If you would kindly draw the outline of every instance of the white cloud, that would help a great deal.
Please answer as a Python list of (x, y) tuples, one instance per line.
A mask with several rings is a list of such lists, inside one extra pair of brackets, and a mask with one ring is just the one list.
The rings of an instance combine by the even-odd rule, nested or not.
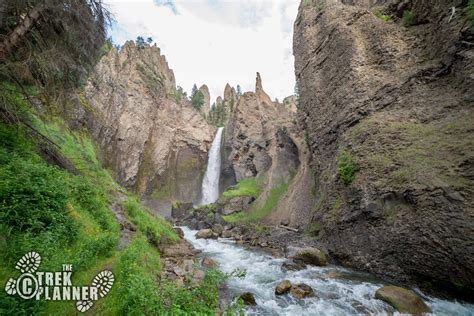
[(294, 83), (294, 74), (292, 50), (292, 31), (297, 12), (298, 0), (289, 1), (231, 0), (222, 1), (218, 0), (142, 0), (138, 1), (126, 0), (108, 0), (107, 2), (117, 22), (111, 33), (115, 43), (122, 44), (126, 40), (135, 38), (140, 35), (153, 38), (162, 50), (175, 74), (177, 83), (189, 92), (195, 82), (199, 86), (205, 83), (210, 87), (212, 101), (222, 93), (226, 82), (234, 86), (241, 84), (243, 91), (254, 91), (255, 74), (258, 70), (262, 76), (264, 88), (271, 97), (280, 99), (293, 93)]

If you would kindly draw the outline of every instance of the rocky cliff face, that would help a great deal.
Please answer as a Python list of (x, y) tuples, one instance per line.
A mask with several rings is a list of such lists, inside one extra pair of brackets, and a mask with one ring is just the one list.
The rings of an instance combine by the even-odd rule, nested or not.
[[(474, 68), (473, 34), (462, 12), (467, 1), (314, 1), (302, 1), (295, 25), (294, 41), (295, 69), (300, 96), (299, 117), (306, 128), (312, 156), (317, 199), (311, 221), (317, 229), (314, 234), (327, 248), (332, 257), (345, 264), (400, 281), (415, 283), (428, 290), (458, 291), (458, 295), (470, 296), (474, 287), (474, 156), (473, 150), (474, 112), (473, 100)], [(343, 182), (339, 174), (349, 172), (354, 162), (357, 167), (354, 179)], [(393, 18), (386, 23), (372, 12), (383, 12)], [(379, 8), (371, 7), (376, 2)]]
[[(283, 186), (289, 186), (278, 198), (279, 202), (264, 219), (267, 223), (278, 224), (283, 223), (301, 227), (306, 221), (305, 216), (311, 211), (312, 203), (311, 188), (312, 176), (308, 170), (308, 163), (309, 159), (307, 147), (303, 140), (301, 130), (296, 123), (296, 114), (283, 104), (274, 102), (263, 89), (262, 80), (259, 73), (257, 73), (255, 92), (246, 92), (239, 97), (231, 112), (225, 131), (223, 149), (223, 163), (221, 177), (221, 189), (223, 190), (243, 179), (256, 177), (263, 191), (256, 201), (246, 200), (243, 207), (239, 209), (241, 205), (237, 204), (237, 210), (254, 212), (266, 202), (272, 189)], [(225, 94), (225, 100), (237, 99), (229, 86), (229, 93)]]
[(204, 99), (203, 98), (202, 112), (206, 115), (209, 113), (210, 109), (210, 94), (208, 86), (204, 84), (199, 89), (203, 95)]
[(199, 198), (202, 175), (207, 159), (207, 153), (214, 131), (188, 101), (178, 101), (174, 76), (159, 48), (146, 46), (140, 49), (132, 42), (127, 42), (120, 51), (112, 49), (98, 64), (86, 87), (86, 101), (90, 108), (87, 114), (89, 129), (100, 149), (101, 157), (106, 167), (112, 170), (117, 180), (126, 187), (133, 189), (157, 209), (168, 209), (171, 200), (195, 201)]

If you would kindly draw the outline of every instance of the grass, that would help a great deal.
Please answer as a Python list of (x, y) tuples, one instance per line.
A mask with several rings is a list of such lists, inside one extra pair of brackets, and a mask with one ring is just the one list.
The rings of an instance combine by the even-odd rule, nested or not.
[(358, 168), (356, 163), (354, 159), (348, 151), (342, 150), (341, 152), (340, 150), (337, 160), (338, 163), (337, 168), (337, 173), (342, 182), (346, 185), (349, 185), (353, 181), (355, 177), (355, 173), (357, 172)]
[[(474, 145), (474, 141), (471, 136), (472, 124), (470, 119), (473, 110), (467, 109), (465, 113), (456, 117), (447, 118), (443, 121), (424, 123), (413, 121), (402, 121), (395, 117), (381, 117), (375, 116), (362, 122), (349, 132), (347, 136), (351, 142), (356, 143), (369, 131), (374, 132), (372, 136), (365, 140), (363, 144), (353, 147), (354, 156), (364, 164), (363, 171), (364, 175), (374, 179), (373, 184), (377, 187), (383, 187), (395, 190), (403, 190), (410, 186), (418, 184), (425, 185), (449, 185), (455, 190), (470, 192), (472, 185), (472, 180), (462, 174), (459, 168), (469, 156)], [(392, 141), (397, 138), (397, 142)]]
[(270, 214), (277, 204), (282, 195), (287, 191), (289, 184), (287, 183), (283, 183), (275, 187), (270, 190), (266, 199), (264, 203), (261, 207), (257, 208), (253, 208), (250, 212), (246, 213), (245, 212), (235, 213), (227, 216), (223, 216), (224, 220), (230, 223), (245, 222), (249, 222), (261, 220)]
[(228, 199), (236, 197), (245, 196), (251, 196), (256, 198), (260, 195), (262, 190), (258, 178), (248, 178), (240, 180), (236, 187), (237, 188), (230, 189), (226, 191), (222, 194), (223, 196), (224, 197)]
[(159, 243), (161, 236), (166, 236), (169, 240), (176, 241), (178, 238), (174, 232), (170, 224), (160, 217), (156, 217), (149, 213), (149, 211), (141, 205), (135, 197), (128, 197), (123, 203), (123, 207), (125, 210), (128, 217), (134, 225), (136, 225), (140, 232), (147, 236), (150, 242), (156, 245)]

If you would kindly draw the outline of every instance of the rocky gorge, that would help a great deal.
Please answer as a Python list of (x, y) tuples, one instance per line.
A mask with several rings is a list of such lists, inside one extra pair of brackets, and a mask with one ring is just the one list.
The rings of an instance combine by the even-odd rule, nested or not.
[[(324, 266), (328, 263), (370, 273), (386, 282), (420, 289), (431, 295), (470, 300), (474, 297), (474, 257), (473, 96), (474, 77), (473, 30), (463, 11), (468, 1), (408, 1), (394, 0), (366, 1), (306, 0), (301, 2), (294, 29), (294, 48), (297, 94), (277, 102), (264, 91), (264, 78), (257, 72), (254, 90), (239, 95), (228, 83), (216, 102), (226, 110), (222, 126), (216, 126), (209, 118), (210, 94), (206, 84), (199, 88), (204, 97), (204, 108), (199, 111), (178, 91), (173, 73), (157, 46), (140, 47), (129, 41), (119, 50), (113, 48), (98, 63), (86, 86), (82, 103), (75, 108), (75, 118), (88, 129), (99, 150), (99, 158), (117, 182), (135, 192), (154, 213), (166, 216), (175, 224), (197, 230), (199, 239), (232, 238), (236, 243), (263, 248), (275, 257), (287, 257), (285, 268), (299, 271), (309, 266)], [(224, 127), (220, 150), (219, 199), (208, 205), (201, 205), (201, 186), (212, 141), (218, 127)], [(192, 249), (184, 250), (186, 260), (179, 259), (181, 248), (167, 264), (167, 273), (179, 279), (191, 271)], [(310, 249), (311, 256), (291, 254), (291, 248)], [(292, 291), (306, 297), (305, 286), (294, 289), (290, 284), (283, 292)], [(390, 288), (377, 293), (379, 299), (390, 301)], [(419, 314), (430, 309), (417, 301)]]

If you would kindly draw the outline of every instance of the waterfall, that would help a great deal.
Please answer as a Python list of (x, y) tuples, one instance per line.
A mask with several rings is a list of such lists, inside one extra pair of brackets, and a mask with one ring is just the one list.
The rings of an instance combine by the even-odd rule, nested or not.
[(221, 142), (223, 127), (219, 127), (217, 131), (209, 152), (207, 168), (204, 177), (202, 184), (202, 194), (201, 205), (209, 204), (214, 202), (218, 199), (219, 193), (219, 182), (221, 161), (221, 157), (220, 152)]

